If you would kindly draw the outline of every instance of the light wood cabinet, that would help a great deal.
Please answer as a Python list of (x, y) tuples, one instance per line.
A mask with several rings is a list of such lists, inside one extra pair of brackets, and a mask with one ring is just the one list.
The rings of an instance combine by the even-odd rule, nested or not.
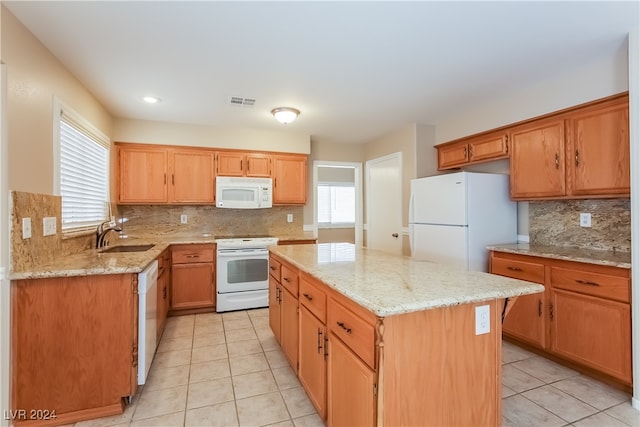
[(280, 344), (284, 353), (295, 372), (298, 372), (299, 319), (298, 298), (298, 281), (299, 271), (294, 267), (272, 255), (270, 259), (269, 296), (269, 323), (276, 339)]
[(215, 192), (214, 152), (205, 150), (175, 149), (169, 150), (170, 168), (169, 203), (202, 204), (214, 204)]
[(506, 132), (500, 131), (465, 138), (436, 146), (438, 158), (438, 169), (442, 170), (456, 168), (481, 162), (506, 158), (509, 156), (509, 149), (508, 138)]
[(299, 312), (298, 307), (298, 297), (290, 292), (284, 286), (279, 294), (282, 302), (281, 309), (281, 347), (290, 364), (297, 373), (298, 367), (298, 346), (299, 334), (298, 316)]
[(166, 324), (166, 321), (170, 307), (170, 290), (171, 268), (171, 254), (170, 249), (166, 249), (158, 258), (157, 299), (157, 323), (156, 327), (157, 333), (157, 337), (156, 342), (159, 343)]
[(229, 151), (219, 151), (216, 153), (217, 169), (217, 174), (221, 176), (236, 176), (259, 177), (271, 177), (271, 155), (262, 153), (248, 153)]
[(172, 245), (171, 288), (171, 310), (177, 310), (207, 308), (215, 308), (215, 291), (214, 256), (215, 250), (214, 245), (208, 244)]
[[(546, 293), (519, 297), (507, 315), (503, 325), (504, 335), (523, 343), (534, 346), (567, 361), (574, 367), (580, 367), (603, 374), (624, 385), (631, 385), (631, 332), (630, 303), (630, 270), (622, 268), (491, 251), (491, 273), (545, 284)], [(539, 296), (540, 300), (532, 299)]]
[(279, 155), (273, 155), (273, 205), (291, 205), (298, 204), (302, 205), (306, 204), (307, 198), (307, 155)]
[(168, 157), (167, 150), (160, 147), (134, 145), (136, 146), (117, 146), (118, 170), (118, 203), (168, 203), (168, 196), (167, 176), (168, 170)]
[(566, 195), (565, 167), (564, 119), (556, 119), (540, 123), (536, 122), (514, 130), (509, 134), (512, 142), (512, 148), (510, 168), (510, 191), (512, 199), (529, 199), (545, 197), (558, 197)]
[(38, 413), (39, 424), (45, 423), (42, 417), (55, 411), (55, 419), (50, 419), (49, 424), (61, 425), (72, 424), (77, 421), (123, 413), (123, 397), (133, 396), (137, 389), (138, 333), (138, 274), (115, 274), (21, 280), (11, 282), (11, 363), (10, 402), (12, 411), (25, 410), (25, 417)]
[(269, 325), (278, 343), (282, 343), (281, 336), (281, 303), (280, 296), (281, 288), (279, 283), (273, 276), (269, 276)]

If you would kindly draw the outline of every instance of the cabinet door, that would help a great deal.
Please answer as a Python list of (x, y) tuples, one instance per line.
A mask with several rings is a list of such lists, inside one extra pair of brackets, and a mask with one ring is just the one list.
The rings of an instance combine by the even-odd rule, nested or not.
[(511, 135), (511, 158), (510, 169), (511, 195), (512, 199), (532, 199), (566, 195), (565, 176), (565, 167), (564, 122), (560, 119), (554, 120), (514, 130)]
[(224, 176), (243, 176), (244, 174), (244, 154), (241, 153), (220, 151), (216, 153), (217, 169), (217, 175)]
[(621, 303), (561, 290), (552, 290), (551, 321), (552, 334), (551, 345), (552, 352), (577, 362), (591, 367), (631, 384), (631, 341), (630, 330), (631, 326), (630, 309), (628, 304)]
[(273, 195), (273, 204), (306, 204), (307, 182), (307, 160), (306, 156), (295, 156), (274, 155), (273, 159), (274, 165), (273, 176), (274, 180)]
[(459, 167), (469, 162), (469, 148), (468, 143), (464, 142), (462, 143), (449, 145), (441, 147), (437, 147), (438, 153), (438, 169), (446, 169)]
[(214, 203), (214, 153), (203, 150), (172, 150), (170, 154), (171, 158), (170, 165), (171, 165), (170, 202), (179, 203)]
[(630, 194), (630, 159), (628, 97), (621, 100), (604, 104), (570, 116), (569, 122), (569, 138), (571, 145), (569, 152), (572, 167), (568, 168), (572, 173), (572, 195), (607, 195)]
[(167, 188), (167, 149), (136, 147), (118, 147), (118, 171), (119, 183), (118, 202), (123, 203), (166, 203), (168, 199)]
[(246, 176), (251, 177), (262, 177), (271, 178), (271, 156), (267, 154), (251, 153), (246, 155)]
[(373, 371), (353, 353), (337, 338), (330, 333), (328, 364), (328, 410), (327, 425), (332, 426), (373, 426), (375, 421), (375, 404), (374, 395), (375, 375)]
[(494, 159), (504, 158), (508, 156), (508, 151), (507, 134), (500, 132), (502, 133), (488, 135), (472, 139), (469, 140), (469, 158), (470, 162), (484, 161)]
[(540, 348), (545, 348), (545, 318), (546, 306), (544, 297), (544, 293), (531, 295), (519, 296), (505, 318), (502, 329), (504, 333)]
[(325, 347), (324, 343), (325, 331), (324, 324), (313, 315), (305, 306), (300, 305), (300, 345), (299, 378), (322, 419), (325, 419), (326, 403), (326, 364), (324, 351)]
[(278, 343), (281, 343), (281, 295), (282, 291), (278, 282), (274, 277), (270, 276), (269, 279), (269, 325)]
[(281, 345), (284, 353), (295, 372), (297, 372), (298, 354), (298, 299), (294, 296), (285, 288), (281, 286), (280, 296), (282, 301), (281, 308)]
[(194, 308), (211, 307), (215, 305), (213, 286), (213, 275), (214, 271), (212, 263), (195, 263), (191, 264), (174, 264), (172, 267), (172, 309), (187, 309)]

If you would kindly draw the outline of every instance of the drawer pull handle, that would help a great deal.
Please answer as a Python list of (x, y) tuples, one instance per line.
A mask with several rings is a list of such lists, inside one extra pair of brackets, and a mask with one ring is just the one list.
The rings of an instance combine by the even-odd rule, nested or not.
[(346, 327), (343, 322), (337, 322), (337, 325), (344, 330), (349, 334), (351, 334), (351, 328)]
[(318, 328), (318, 340), (317, 344), (318, 350), (318, 354), (321, 354), (324, 346), (323, 347), (323, 342), (322, 338), (323, 334), (321, 328)]
[(575, 281), (580, 284), (588, 285), (593, 286), (600, 286), (600, 284), (592, 281), (587, 281), (579, 279), (576, 279)]
[(269, 266), (270, 269), (274, 271), (276, 270), (276, 267), (274, 266)]
[(292, 281), (287, 277), (283, 277), (283, 280), (289, 283), (290, 282)]
[(307, 300), (312, 301), (313, 299), (314, 298), (310, 295), (306, 293), (303, 293), (303, 295), (306, 299), (307, 297)]
[(186, 255), (186, 258), (191, 258), (189, 259), (195, 258), (199, 258), (199, 255)]
[(508, 266), (507, 269), (513, 271), (520, 272), (524, 271), (521, 269), (523, 268), (517, 267)]

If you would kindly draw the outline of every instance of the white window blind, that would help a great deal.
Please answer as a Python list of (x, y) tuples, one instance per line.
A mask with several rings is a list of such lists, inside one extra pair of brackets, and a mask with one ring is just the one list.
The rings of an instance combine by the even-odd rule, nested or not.
[(317, 188), (318, 206), (318, 225), (325, 227), (335, 225), (351, 225), (355, 223), (355, 187), (350, 183), (346, 184), (334, 183), (319, 183)]
[(109, 218), (109, 142), (107, 138), (92, 131), (78, 120), (63, 110), (60, 119), (60, 135), (59, 172), (60, 194), (62, 198), (62, 229), (67, 232), (95, 226)]

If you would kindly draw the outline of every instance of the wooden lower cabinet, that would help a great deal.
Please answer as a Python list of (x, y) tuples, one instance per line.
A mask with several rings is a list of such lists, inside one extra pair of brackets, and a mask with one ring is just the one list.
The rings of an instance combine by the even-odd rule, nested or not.
[(311, 401), (316, 408), (320, 417), (324, 419), (326, 415), (327, 364), (325, 349), (326, 329), (324, 323), (317, 319), (302, 303), (300, 306), (300, 329), (299, 333), (300, 345), (299, 372), (299, 378), (307, 392)]
[(373, 426), (376, 419), (376, 373), (360, 359), (338, 338), (330, 333), (329, 342), (328, 371), (328, 408), (327, 425), (332, 426)]
[(299, 324), (298, 311), (298, 279), (299, 271), (294, 267), (271, 255), (270, 260), (269, 297), (269, 320), (270, 326), (285, 355), (293, 369), (297, 374), (298, 368)]
[(297, 296), (290, 293), (287, 289), (283, 287), (280, 293), (282, 302), (281, 309), (281, 347), (291, 366), (297, 371), (298, 357), (298, 300)]
[(163, 333), (170, 306), (170, 291), (171, 269), (171, 254), (169, 249), (166, 249), (158, 258), (157, 298), (157, 320), (156, 330), (157, 339), (156, 341), (158, 345)]
[(281, 310), (280, 291), (281, 293), (280, 285), (274, 277), (270, 276), (269, 279), (269, 325), (278, 343), (281, 343)]
[(215, 308), (215, 274), (214, 263), (215, 246), (211, 244), (172, 245), (171, 283), (171, 310)]
[[(18, 416), (13, 422), (29, 421), (29, 415), (36, 415), (38, 424), (72, 424), (77, 421), (123, 413), (123, 398), (134, 395), (137, 389), (138, 301), (137, 274), (121, 274), (34, 279), (13, 281), (11, 285), (11, 411), (25, 410), (23, 418), (20, 412), (12, 412)], [(45, 419), (54, 412), (55, 419)]]

